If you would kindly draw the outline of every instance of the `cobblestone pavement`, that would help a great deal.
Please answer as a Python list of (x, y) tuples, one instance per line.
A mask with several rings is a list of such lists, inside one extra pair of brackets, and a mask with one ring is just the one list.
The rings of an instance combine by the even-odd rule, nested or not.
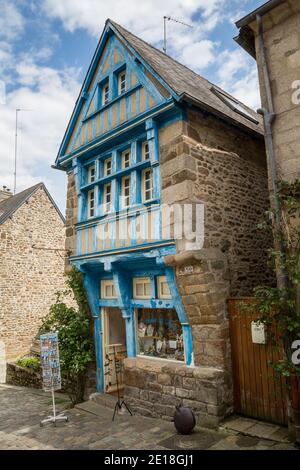
[[(42, 391), (4, 385), (0, 385), (0, 449), (103, 449), (107, 450), (130, 449), (162, 450), (171, 449), (191, 450), (196, 449), (275, 449), (293, 450), (294, 446), (287, 442), (280, 442), (268, 439), (244, 435), (237, 431), (225, 429), (218, 431), (199, 429), (189, 436), (180, 436), (175, 432), (173, 423), (139, 416), (119, 415), (112, 423), (112, 410), (95, 404), (82, 406), (86, 409), (73, 408), (66, 411), (69, 418), (69, 423), (60, 423), (55, 427), (51, 424), (40, 427), (39, 423), (51, 410), (51, 397)], [(57, 400), (58, 408), (65, 409), (68, 405), (68, 401), (65, 396), (57, 394)]]

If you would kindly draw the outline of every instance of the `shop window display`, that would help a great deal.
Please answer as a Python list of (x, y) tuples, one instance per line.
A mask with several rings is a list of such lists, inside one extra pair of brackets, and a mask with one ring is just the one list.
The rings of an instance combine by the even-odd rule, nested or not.
[(138, 309), (137, 316), (137, 340), (138, 354), (151, 357), (184, 361), (184, 350), (182, 328), (175, 310), (167, 309)]

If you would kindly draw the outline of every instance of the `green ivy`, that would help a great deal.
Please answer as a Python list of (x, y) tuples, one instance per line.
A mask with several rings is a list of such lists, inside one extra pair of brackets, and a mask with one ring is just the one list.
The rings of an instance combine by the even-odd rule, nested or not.
[[(272, 332), (272, 326), (275, 326), (279, 332), (279, 337), (269, 334), (270, 339), (275, 347), (278, 349), (283, 346), (285, 354), (285, 358), (276, 364), (272, 364), (273, 368), (281, 375), (285, 377), (289, 377), (291, 373), (296, 374), (300, 380), (300, 368), (294, 364), (291, 359), (293, 351), (292, 348), (292, 343), (300, 337), (300, 257), (300, 181), (296, 180), (292, 183), (288, 183), (284, 181), (279, 181), (277, 196), (280, 203), (281, 211), (280, 217), (281, 225), (278, 231), (273, 230), (275, 238), (281, 243), (277, 244), (283, 248), (279, 250), (270, 249), (269, 254), (270, 259), (275, 270), (279, 268), (285, 275), (285, 280), (284, 287), (258, 287), (253, 291), (257, 300), (257, 307), (260, 314), (260, 321), (264, 322), (268, 328), (268, 332)], [(269, 211), (268, 214), (271, 225), (275, 215), (275, 211)], [(264, 229), (269, 226), (270, 228), (270, 223), (262, 223), (259, 228)]]
[[(73, 267), (69, 272), (65, 274), (68, 289), (62, 292), (56, 293), (56, 301), (50, 308), (49, 314), (44, 321), (40, 329), (40, 334), (50, 332), (58, 332), (61, 370), (63, 385), (71, 400), (73, 405), (83, 400), (84, 390), (87, 370), (90, 363), (93, 359), (93, 342), (91, 338), (91, 317), (88, 303), (83, 285), (83, 277), (81, 273)], [(77, 308), (70, 306), (65, 303), (66, 297), (70, 298), (73, 297), (76, 302)]]
[(40, 368), (40, 362), (38, 358), (34, 357), (24, 357), (26, 358), (19, 359), (17, 362), (18, 365), (22, 367), (30, 369), (37, 372)]

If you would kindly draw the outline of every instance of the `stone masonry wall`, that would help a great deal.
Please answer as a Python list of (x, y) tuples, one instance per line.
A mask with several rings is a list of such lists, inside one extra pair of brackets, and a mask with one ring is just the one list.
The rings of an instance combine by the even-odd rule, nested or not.
[[(68, 252), (68, 256), (73, 256), (76, 252), (76, 238), (75, 225), (77, 222), (77, 212), (78, 200), (76, 190), (76, 185), (75, 176), (73, 172), (69, 172), (68, 175), (67, 198), (66, 209), (66, 249)], [(66, 260), (66, 270), (71, 266), (70, 265), (67, 257)]]
[[(273, 134), (279, 174), (284, 180), (291, 181), (300, 177), (300, 104), (292, 103), (292, 94), (296, 91), (291, 87), (295, 81), (300, 80), (300, 4), (298, 0), (289, 0), (275, 8), (269, 13), (263, 16), (264, 37), (275, 112), (276, 116), (273, 126)], [(263, 106), (267, 107), (267, 103), (262, 66), (262, 58), (257, 37), (256, 38), (256, 51), (261, 95)], [(250, 27), (257, 33), (257, 25), (253, 22)]]
[(158, 361), (140, 358), (126, 358), (125, 363), (126, 384), (125, 391), (126, 400), (134, 412), (142, 415), (170, 420), (174, 417), (175, 407), (181, 404), (191, 407), (195, 414), (197, 422), (201, 426), (215, 427), (230, 408), (231, 394), (224, 380), (224, 375), (222, 371), (215, 368), (195, 368), (173, 363), (169, 361)]
[(42, 318), (49, 312), (49, 308), (55, 299), (55, 292), (64, 289), (65, 228), (62, 220), (43, 189), (41, 187), (5, 223), (0, 226), (0, 258), (1, 262), (0, 285), (1, 296), (0, 311), (0, 341), (4, 341), (6, 352), (6, 360), (12, 360), (29, 352), (32, 340), (38, 331)]

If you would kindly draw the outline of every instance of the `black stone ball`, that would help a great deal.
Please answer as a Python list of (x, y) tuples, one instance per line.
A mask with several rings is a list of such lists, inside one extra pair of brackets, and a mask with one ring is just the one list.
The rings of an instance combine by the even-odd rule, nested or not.
[(177, 431), (181, 434), (185, 435), (190, 434), (193, 430), (195, 426), (196, 422), (195, 416), (193, 412), (189, 407), (183, 406), (179, 406), (178, 408), (177, 406), (174, 415), (174, 424)]

